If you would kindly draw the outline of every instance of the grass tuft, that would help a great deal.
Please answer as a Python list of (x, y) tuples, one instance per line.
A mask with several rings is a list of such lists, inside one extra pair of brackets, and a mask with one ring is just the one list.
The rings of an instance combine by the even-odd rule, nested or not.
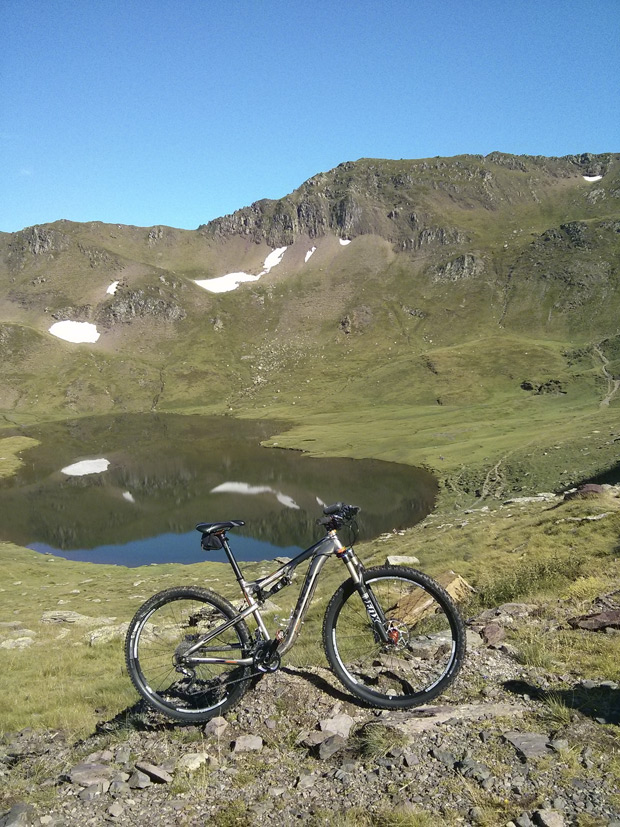
[(364, 725), (356, 731), (352, 739), (352, 748), (365, 758), (373, 759), (384, 757), (393, 749), (405, 746), (408, 742), (406, 737), (397, 730), (379, 723), (371, 722)]
[(546, 692), (543, 698), (544, 708), (543, 717), (551, 724), (556, 726), (565, 727), (571, 723), (573, 716), (573, 711), (567, 704), (562, 695), (556, 692)]
[(527, 630), (525, 630), (517, 643), (518, 653), (517, 657), (520, 663), (529, 666), (545, 669), (552, 669), (554, 664), (554, 659), (550, 651), (548, 639), (540, 633)]

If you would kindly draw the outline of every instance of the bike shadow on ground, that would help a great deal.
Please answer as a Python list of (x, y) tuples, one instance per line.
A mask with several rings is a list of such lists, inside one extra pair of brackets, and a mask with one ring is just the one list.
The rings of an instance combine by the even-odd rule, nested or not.
[(301, 667), (283, 666), (280, 671), (284, 673), (296, 676), (305, 680), (316, 688), (338, 701), (345, 702), (362, 708), (367, 709), (368, 705), (356, 698), (339, 687), (335, 686), (327, 679), (315, 671)]
[[(170, 731), (177, 730), (181, 727), (196, 726), (190, 722), (184, 722), (172, 720), (154, 711), (144, 701), (140, 700), (134, 704), (122, 710), (111, 719), (98, 722), (95, 727), (96, 733), (103, 734), (117, 733), (124, 730), (145, 731)], [(281, 672), (304, 680), (336, 701), (346, 702), (362, 708), (367, 708), (365, 704), (341, 689), (333, 685), (325, 678), (309, 669), (287, 666), (282, 666)], [(252, 692), (259, 680), (269, 680), (269, 675), (253, 678), (253, 684), (244, 697), (243, 703), (251, 702)]]
[(97, 722), (95, 726), (95, 732), (99, 734), (108, 734), (121, 732), (125, 730), (144, 731), (157, 731), (174, 730), (184, 726), (183, 722), (175, 721), (153, 711), (144, 701), (140, 700), (134, 704), (122, 710), (111, 719)]
[(600, 686), (589, 688), (577, 683), (573, 688), (545, 690), (523, 680), (510, 680), (503, 683), (504, 688), (511, 693), (522, 696), (527, 696), (532, 699), (548, 705), (550, 712), (553, 704), (559, 704), (569, 709), (577, 711), (601, 724), (620, 724), (620, 688)]

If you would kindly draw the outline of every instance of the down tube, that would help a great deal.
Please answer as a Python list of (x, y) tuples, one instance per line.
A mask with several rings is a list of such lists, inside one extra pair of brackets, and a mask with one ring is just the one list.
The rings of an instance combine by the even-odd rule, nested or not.
[(330, 551), (325, 554), (319, 554), (312, 561), (309, 568), (294, 611), (286, 631), (286, 636), (282, 643), (278, 648), (278, 654), (283, 655), (287, 653), (294, 643), (299, 633), (300, 628), (315, 590), (319, 575), (323, 566), (332, 552)]

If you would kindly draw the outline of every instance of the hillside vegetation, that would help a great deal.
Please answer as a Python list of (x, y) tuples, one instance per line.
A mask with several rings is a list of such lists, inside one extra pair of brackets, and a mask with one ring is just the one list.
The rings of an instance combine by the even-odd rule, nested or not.
[[(290, 422), (290, 430), (273, 436), (276, 443), (312, 452), (396, 460), (433, 467), (452, 489), (471, 494), (565, 486), (615, 465), (617, 378), (620, 374), (619, 275), (620, 245), (620, 156), (520, 157), (495, 154), (415, 161), (360, 160), (317, 175), (280, 201), (263, 201), (192, 231), (61, 221), (0, 236), (0, 407), (5, 425), (125, 410), (223, 413)], [(194, 281), (242, 271), (258, 276), (271, 249), (287, 246), (281, 263), (256, 280), (227, 293), (211, 294)], [(49, 326), (59, 320), (94, 322), (102, 337), (94, 344), (72, 344), (48, 334)], [(115, 294), (105, 293), (112, 282), (119, 282)]]

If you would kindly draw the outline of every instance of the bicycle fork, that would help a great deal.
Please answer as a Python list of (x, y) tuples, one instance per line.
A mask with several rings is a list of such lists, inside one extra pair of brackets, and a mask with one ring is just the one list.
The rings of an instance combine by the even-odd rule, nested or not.
[(363, 577), (364, 569), (363, 565), (350, 546), (337, 556), (343, 560), (349, 571), (356, 588), (365, 607), (374, 631), (380, 641), (385, 644), (392, 642), (386, 629), (387, 623), (384, 613), (373, 592), (371, 586), (366, 584)]

